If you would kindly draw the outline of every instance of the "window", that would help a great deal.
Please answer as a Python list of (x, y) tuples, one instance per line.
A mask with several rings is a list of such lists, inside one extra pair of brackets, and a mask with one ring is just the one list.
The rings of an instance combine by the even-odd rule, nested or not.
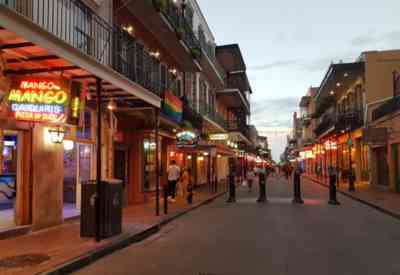
[(91, 140), (92, 138), (92, 121), (91, 123), (92, 118), (92, 114), (90, 110), (85, 110), (84, 115), (84, 121), (83, 126), (82, 128), (78, 128), (77, 131), (76, 135), (78, 139)]
[[(144, 171), (143, 176), (144, 174), (143, 185), (143, 191), (145, 192), (154, 191), (156, 187), (156, 146), (155, 139), (152, 137), (148, 137), (143, 140), (144, 165)], [(159, 160), (161, 160), (161, 151), (160, 149), (159, 156)], [(159, 148), (161, 148), (161, 144), (159, 140)]]
[(86, 53), (90, 55), (91, 53), (91, 14), (86, 10), (82, 8), (77, 6), (78, 7), (72, 10), (75, 11), (74, 20), (74, 33), (75, 31), (74, 39), (75, 39), (74, 43), (75, 47)]
[(168, 89), (167, 73), (167, 69), (166, 65), (162, 64), (161, 65), (161, 76), (160, 74), (161, 82), (161, 91), (164, 92)]

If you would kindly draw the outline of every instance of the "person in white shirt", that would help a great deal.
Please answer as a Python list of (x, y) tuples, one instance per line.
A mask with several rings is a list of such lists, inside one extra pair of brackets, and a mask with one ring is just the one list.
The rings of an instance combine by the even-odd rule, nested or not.
[(168, 174), (168, 191), (172, 201), (174, 202), (175, 201), (176, 193), (176, 189), (177, 181), (179, 180), (180, 176), (180, 167), (177, 165), (175, 160), (172, 160), (167, 172)]

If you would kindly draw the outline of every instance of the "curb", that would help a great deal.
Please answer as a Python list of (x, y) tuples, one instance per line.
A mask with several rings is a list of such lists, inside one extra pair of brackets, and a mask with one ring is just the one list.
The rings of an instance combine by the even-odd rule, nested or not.
[(48, 271), (40, 272), (36, 275), (60, 275), (69, 274), (91, 264), (100, 259), (117, 251), (144, 240), (157, 233), (161, 230), (161, 228), (176, 219), (192, 211), (212, 202), (216, 199), (226, 194), (226, 190), (209, 198), (197, 204), (192, 207), (175, 214), (162, 220), (158, 223), (143, 231), (139, 233), (133, 234), (129, 234), (125, 237), (121, 237), (121, 238), (103, 247), (98, 248), (94, 250), (76, 258), (70, 261), (60, 265)]
[[(380, 206), (376, 204), (370, 202), (366, 200), (361, 199), (353, 195), (341, 190), (337, 189), (337, 192), (345, 196), (363, 204), (375, 209), (398, 220), (400, 220), (400, 214), (394, 212)], [(326, 184), (322, 183), (319, 181), (309, 177), (303, 177), (314, 182), (318, 184), (327, 188), (329, 188), (330, 187)]]

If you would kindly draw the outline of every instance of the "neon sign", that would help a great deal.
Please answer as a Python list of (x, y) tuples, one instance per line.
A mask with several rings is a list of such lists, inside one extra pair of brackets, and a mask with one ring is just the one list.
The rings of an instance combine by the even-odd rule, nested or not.
[(10, 110), (11, 114), (15, 119), (19, 120), (39, 122), (65, 122), (65, 109), (68, 103), (68, 96), (67, 92), (63, 90), (63, 88), (52, 81), (42, 80), (21, 80), (17, 86), (11, 90), (8, 96), (8, 101), (10, 104)]

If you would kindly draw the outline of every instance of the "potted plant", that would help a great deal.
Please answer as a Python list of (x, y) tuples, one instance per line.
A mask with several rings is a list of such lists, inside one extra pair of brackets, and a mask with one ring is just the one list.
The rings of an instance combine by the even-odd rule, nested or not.
[(176, 30), (176, 34), (178, 39), (181, 40), (183, 40), (184, 34), (185, 36), (185, 31), (183, 27), (178, 27)]
[(157, 12), (166, 11), (167, 7), (167, 1), (169, 0), (152, 0), (154, 6), (157, 11)]
[(196, 47), (197, 48), (192, 48), (191, 50), (191, 54), (194, 59), (200, 59), (201, 55), (201, 49)]

